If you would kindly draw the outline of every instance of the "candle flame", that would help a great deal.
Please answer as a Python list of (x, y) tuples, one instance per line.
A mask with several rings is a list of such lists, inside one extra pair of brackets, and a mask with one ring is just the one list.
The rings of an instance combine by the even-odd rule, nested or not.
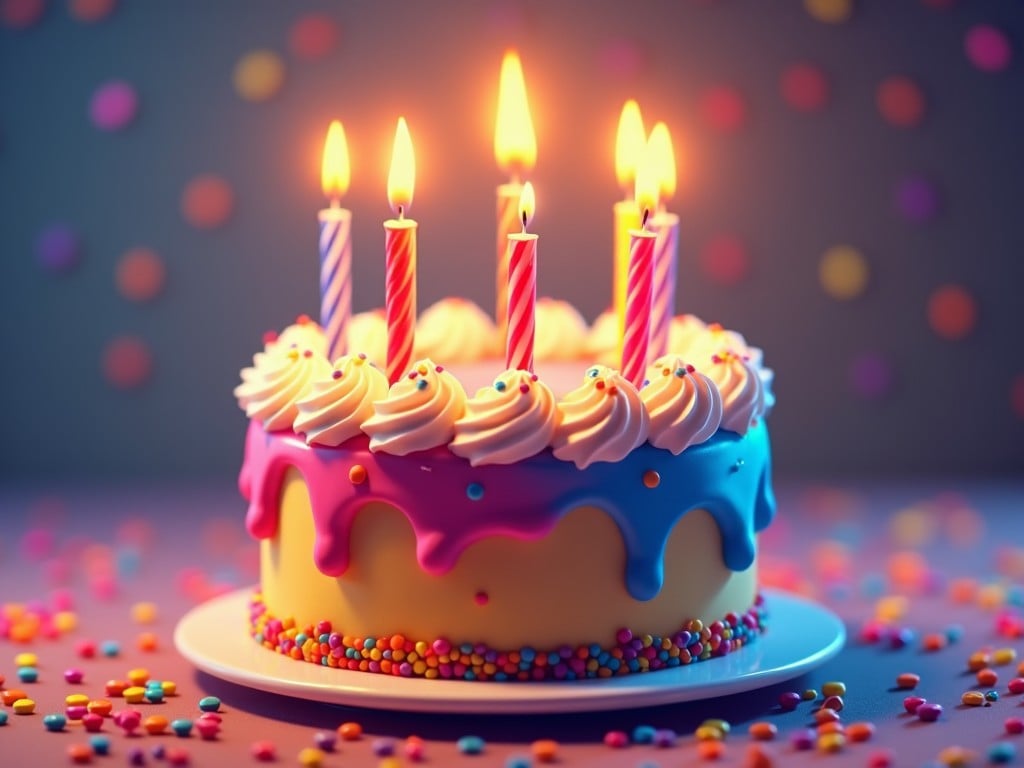
[(536, 207), (534, 187), (531, 182), (526, 182), (523, 186), (520, 196), (519, 203), (520, 218), (522, 223), (524, 234), (534, 216)]
[(659, 198), (663, 203), (674, 196), (677, 184), (677, 172), (676, 161), (671, 136), (665, 122), (658, 122), (653, 129), (649, 141), (650, 150), (653, 154), (653, 159), (659, 180)]
[(638, 167), (646, 146), (646, 135), (639, 106), (635, 100), (630, 99), (624, 105), (621, 112), (616, 135), (615, 164), (616, 176), (619, 184), (624, 190), (628, 190), (634, 185)]
[(345, 133), (341, 121), (335, 120), (330, 123), (325, 142), (322, 160), (321, 176), (322, 188), (324, 195), (335, 202), (347, 192), (350, 182), (350, 161)]
[(415, 181), (415, 158), (410, 134), (405, 118), (400, 116), (397, 124), (387, 185), (387, 192), (389, 203), (401, 218), (412, 203)]
[(635, 182), (635, 199), (645, 226), (649, 216), (657, 209), (660, 183), (655, 147), (649, 141), (637, 164)]
[(514, 175), (523, 172), (532, 170), (536, 162), (537, 144), (527, 98), (524, 77), (518, 53), (509, 50), (504, 57), (501, 69), (497, 115), (494, 139), (495, 157), (501, 169)]

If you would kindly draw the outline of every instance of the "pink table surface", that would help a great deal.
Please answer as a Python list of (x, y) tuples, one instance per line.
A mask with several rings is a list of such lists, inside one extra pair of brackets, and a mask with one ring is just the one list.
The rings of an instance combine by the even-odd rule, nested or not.
[[(844, 619), (851, 639), (841, 655), (815, 672), (785, 684), (718, 699), (650, 709), (555, 716), (480, 716), (424, 715), (345, 708), (271, 695), (233, 685), (196, 671), (174, 650), (171, 638), (177, 620), (201, 598), (256, 582), (256, 546), (243, 531), (244, 504), (229, 483), (212, 486), (0, 488), (0, 603), (53, 600), (58, 592), (74, 600), (79, 627), (64, 637), (22, 645), (0, 637), (0, 674), (37, 700), (35, 716), (11, 716), (0, 730), (0, 755), (5, 766), (67, 764), (66, 746), (88, 740), (78, 724), (56, 734), (43, 729), (42, 715), (63, 710), (64, 696), (75, 691), (102, 698), (103, 682), (145, 666), (156, 679), (176, 681), (179, 693), (162, 704), (136, 706), (146, 714), (196, 718), (200, 697), (214, 694), (223, 700), (223, 730), (215, 742), (169, 735), (127, 738), (110, 722), (103, 729), (112, 739), (111, 756), (94, 758), (94, 764), (125, 764), (129, 747), (145, 748), (149, 765), (161, 764), (149, 754), (154, 745), (186, 748), (192, 765), (256, 765), (249, 746), (260, 738), (276, 743), (279, 764), (293, 764), (318, 731), (332, 731), (345, 720), (361, 722), (366, 735), (361, 741), (340, 743), (324, 766), (379, 765), (372, 743), (383, 736), (401, 740), (414, 733), (426, 740), (427, 765), (504, 765), (511, 755), (528, 755), (535, 739), (557, 739), (560, 766), (673, 766), (699, 763), (693, 731), (706, 717), (724, 718), (733, 724), (721, 765), (745, 765), (749, 724), (764, 719), (778, 726), (779, 737), (765, 745), (778, 765), (865, 766), (878, 750), (889, 750), (898, 765), (923, 765), (954, 744), (973, 752), (975, 764), (985, 764), (990, 745), (1005, 740), (1024, 752), (1024, 737), (1004, 734), (1004, 720), (1024, 716), (1024, 697), (1005, 690), (1020, 661), (998, 668), (1000, 701), (981, 709), (960, 706), (961, 693), (978, 686), (965, 664), (968, 654), (983, 646), (1013, 648), (1024, 658), (1024, 639), (1001, 636), (996, 629), (1000, 612), (1020, 618), (1024, 595), (1024, 484), (827, 485), (795, 483), (780, 486), (780, 518), (762, 538), (762, 575), (765, 582), (816, 596)], [(829, 680), (843, 680), (848, 687), (843, 722), (870, 720), (877, 728), (874, 738), (833, 755), (794, 751), (787, 739), (792, 732), (812, 724), (812, 703), (785, 714), (774, 704), (781, 691), (817, 688)], [(903, 650), (857, 640), (863, 623), (874, 615), (879, 595), (907, 594), (908, 612), (896, 625), (915, 629), (918, 638)], [(675, 730), (681, 737), (673, 748), (633, 745), (616, 751), (601, 744), (605, 731), (630, 730), (641, 723)], [(902, 713), (903, 691), (893, 690), (900, 672), (917, 672), (923, 680), (916, 692), (946, 708), (938, 723), (924, 723)], [(81, 638), (119, 641), (123, 650), (118, 658), (77, 659), (73, 647)], [(39, 683), (18, 684), (13, 656), (28, 649), (40, 656)], [(960, 624), (964, 638), (937, 653), (922, 650), (920, 637)], [(156, 603), (160, 617), (151, 628), (133, 622), (131, 607), (140, 600)], [(486, 739), (486, 751), (477, 757), (459, 754), (455, 740), (470, 733)], [(146, 654), (135, 646), (142, 631), (155, 631), (161, 647)], [(982, 590), (960, 603), (950, 594), (960, 578)], [(72, 665), (85, 670), (85, 681), (76, 687), (65, 683), (61, 672)]]

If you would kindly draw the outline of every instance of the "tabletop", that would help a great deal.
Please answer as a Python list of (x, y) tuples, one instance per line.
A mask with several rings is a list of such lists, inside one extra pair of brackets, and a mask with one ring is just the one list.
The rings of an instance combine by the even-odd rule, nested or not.
[[(839, 615), (847, 626), (848, 644), (838, 656), (801, 678), (728, 697), (627, 711), (534, 716), (496, 716), (401, 713), (322, 704), (247, 689), (198, 671), (175, 650), (172, 637), (176, 624), (195, 604), (257, 582), (258, 550), (243, 528), (244, 503), (229, 482), (208, 485), (0, 487), (0, 689), (20, 689), (36, 703), (34, 715), (16, 715), (13, 705), (0, 705), (0, 751), (6, 764), (62, 764), (76, 745), (88, 745), (91, 736), (77, 720), (52, 733), (43, 722), (46, 715), (65, 712), (68, 694), (111, 699), (115, 712), (129, 705), (104, 693), (107, 680), (126, 680), (132, 671), (175, 684), (177, 690), (161, 702), (132, 705), (144, 715), (198, 721), (200, 698), (220, 698), (220, 729), (214, 738), (140, 732), (130, 738), (107, 717), (99, 733), (110, 737), (109, 757), (92, 756), (92, 763), (252, 765), (257, 742), (281, 764), (334, 766), (487, 765), (673, 766), (715, 760), (724, 765), (964, 765), (1014, 761), (1024, 747), (1024, 695), (1019, 695), (1024, 667), (1024, 483), (780, 483), (778, 520), (761, 537), (760, 579), (764, 585), (810, 596)], [(827, 682), (845, 684), (840, 719), (846, 737), (820, 740), (816, 718)], [(732, 725), (719, 748), (702, 746), (695, 732), (710, 717)], [(904, 709), (907, 696), (919, 696), (943, 707), (937, 720), (928, 723)], [(779, 704), (780, 694), (812, 690), (819, 695), (787, 712)], [(352, 741), (335, 738), (342, 723), (358, 723), (363, 737)], [(631, 737), (627, 747), (608, 747), (604, 737), (615, 730)], [(912, 691), (896, 684), (903, 673), (920, 677)], [(631, 739), (651, 730), (659, 730), (658, 745)], [(34, 653), (37, 678), (17, 665)], [(980, 707), (962, 702), (968, 690), (983, 695)], [(251, 642), (240, 625), (239, 644)]]

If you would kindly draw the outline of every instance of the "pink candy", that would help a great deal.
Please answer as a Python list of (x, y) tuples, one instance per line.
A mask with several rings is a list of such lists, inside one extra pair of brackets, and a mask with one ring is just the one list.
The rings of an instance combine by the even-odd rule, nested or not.
[(220, 730), (220, 722), (211, 718), (202, 717), (196, 720), (195, 725), (196, 729), (204, 740), (215, 740)]
[(95, 713), (86, 713), (81, 719), (84, 727), (86, 731), (92, 733), (99, 732), (102, 728), (104, 718), (100, 715)]
[(256, 760), (264, 762), (270, 762), (276, 760), (276, 747), (273, 742), (267, 741), (259, 741), (253, 743), (251, 747), (251, 753)]
[(77, 642), (75, 646), (75, 652), (80, 658), (87, 659), (94, 658), (96, 653), (96, 645), (94, 641), (86, 639), (84, 639)]
[(77, 721), (81, 721), (88, 712), (87, 707), (79, 705), (74, 705), (66, 707), (65, 714), (69, 720)]
[(609, 731), (604, 736), (603, 741), (605, 745), (611, 748), (618, 749), (625, 748), (629, 743), (629, 737), (624, 731)]
[(64, 673), (64, 678), (67, 683), (72, 684), (77, 684), (81, 683), (84, 677), (84, 674), (82, 670), (75, 668), (69, 668)]
[(903, 703), (904, 709), (911, 714), (915, 714), (921, 705), (925, 704), (927, 702), (924, 698), (916, 696), (909, 696), (903, 699)]
[(126, 735), (132, 734), (141, 724), (142, 720), (142, 716), (139, 711), (131, 709), (119, 710), (113, 717), (114, 723), (124, 731)]
[(1014, 694), (1019, 694), (1024, 693), (1024, 677), (1018, 677), (1009, 681), (1008, 688), (1009, 693)]
[(924, 702), (917, 707), (916, 714), (921, 721), (928, 722), (933, 722), (937, 720), (942, 713), (943, 709), (941, 705), (934, 703)]
[(1009, 717), (1004, 722), (1004, 728), (1007, 734), (1018, 735), (1024, 733), (1024, 719), (1017, 717)]

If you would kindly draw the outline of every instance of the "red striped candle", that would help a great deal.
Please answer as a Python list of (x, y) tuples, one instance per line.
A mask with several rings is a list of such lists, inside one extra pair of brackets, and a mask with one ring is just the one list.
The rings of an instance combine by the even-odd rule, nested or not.
[(517, 206), (523, 232), (508, 234), (508, 302), (507, 307), (508, 329), (506, 336), (506, 368), (533, 371), (533, 362), (535, 327), (537, 235), (527, 233), (526, 228), (532, 218), (535, 205), (534, 189), (528, 181), (523, 187)]
[(411, 140), (405, 118), (398, 119), (388, 180), (388, 199), (399, 218), (384, 221), (385, 234), (386, 270), (385, 303), (388, 339), (386, 370), (389, 381), (393, 384), (404, 375), (411, 365), (415, 335), (416, 313), (416, 222), (405, 218), (405, 213), (412, 201), (415, 178), (415, 160)]
[(652, 306), (653, 260), (656, 234), (645, 230), (635, 230), (631, 232), (630, 257), (627, 283), (626, 318), (621, 371), (622, 375), (639, 389), (643, 383), (649, 360), (651, 310)]

